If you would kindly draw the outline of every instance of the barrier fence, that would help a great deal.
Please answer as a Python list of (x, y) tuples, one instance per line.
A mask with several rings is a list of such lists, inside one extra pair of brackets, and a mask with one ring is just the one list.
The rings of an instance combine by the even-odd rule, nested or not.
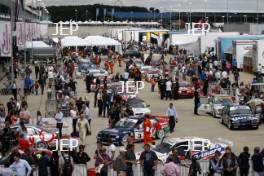
[[(83, 164), (74, 164), (73, 176), (87, 176), (87, 166)], [(198, 174), (198, 176), (207, 176), (209, 168), (209, 161), (199, 161), (201, 166), (201, 174)], [(133, 170), (134, 176), (143, 176), (142, 166), (140, 164), (136, 164), (134, 165), (133, 166)], [(2, 165), (0, 165), (0, 176), (13, 176), (12, 170), (11, 170), (8, 168), (4, 168), (4, 166)], [(180, 166), (180, 170), (181, 176), (188, 176), (189, 168), (186, 166)], [(161, 170), (163, 166), (161, 163), (157, 165), (155, 172), (155, 176), (161, 176)], [(116, 170), (115, 172), (111, 164), (108, 168), (108, 176), (117, 176)], [(33, 176), (38, 176), (38, 167), (37, 167), (33, 165), (32, 167), (33, 169)], [(254, 176), (254, 172), (252, 169), (252, 162), (250, 162), (250, 167), (249, 176)], [(237, 176), (239, 173), (239, 168), (237, 172)], [(188, 165), (188, 163), (185, 164)], [(264, 159), (263, 162), (264, 164)]]

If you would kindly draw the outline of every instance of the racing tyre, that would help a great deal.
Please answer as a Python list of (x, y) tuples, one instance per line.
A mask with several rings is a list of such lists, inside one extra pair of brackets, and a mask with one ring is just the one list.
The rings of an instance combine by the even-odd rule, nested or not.
[(156, 135), (157, 140), (158, 139), (161, 139), (165, 137), (165, 133), (164, 130), (159, 130)]
[(123, 145), (125, 145), (127, 142), (127, 140), (129, 136), (127, 134), (122, 138), (121, 143)]
[(231, 121), (229, 119), (228, 123), (228, 127), (229, 129), (233, 129)]

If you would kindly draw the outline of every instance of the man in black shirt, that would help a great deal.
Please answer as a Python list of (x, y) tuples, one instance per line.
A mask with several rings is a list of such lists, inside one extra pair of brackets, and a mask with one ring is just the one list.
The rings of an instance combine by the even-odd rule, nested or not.
[(198, 88), (196, 86), (194, 94), (194, 105), (195, 103), (194, 109), (194, 113), (195, 115), (199, 115), (198, 112), (199, 105), (200, 101), (200, 97)]
[(39, 176), (44, 176), (48, 175), (48, 168), (50, 164), (50, 160), (49, 160), (48, 156), (47, 156), (45, 151), (43, 151), (42, 154), (41, 158), (39, 160), (38, 164)]
[(90, 158), (86, 152), (84, 152), (85, 147), (84, 145), (80, 145), (79, 147), (79, 151), (76, 156), (75, 160), (76, 164), (84, 164), (86, 165), (88, 161), (89, 163), (90, 159)]
[(156, 153), (150, 150), (150, 146), (151, 145), (147, 144), (146, 143), (144, 147), (145, 151), (141, 153), (139, 160), (140, 160), (141, 165), (143, 165), (143, 175), (146, 176), (154, 176), (155, 174), (155, 166), (156, 166), (158, 161), (158, 157), (157, 157)]
[(127, 170), (126, 172), (127, 176), (133, 176), (133, 164), (136, 164), (136, 157), (134, 151), (134, 145), (132, 144), (128, 144), (127, 146), (127, 150), (125, 158), (126, 158)]
[(260, 152), (260, 148), (259, 147), (255, 147), (254, 150), (254, 155), (252, 157), (252, 161), (254, 173), (257, 176), (263, 176), (264, 174), (263, 156), (262, 156)]

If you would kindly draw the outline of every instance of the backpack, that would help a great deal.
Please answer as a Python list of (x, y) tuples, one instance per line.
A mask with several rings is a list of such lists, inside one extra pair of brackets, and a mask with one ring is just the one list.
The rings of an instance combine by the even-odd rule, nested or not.
[(70, 156), (63, 156), (64, 162), (64, 164), (62, 170), (62, 176), (71, 176), (73, 171), (73, 165), (72, 165)]

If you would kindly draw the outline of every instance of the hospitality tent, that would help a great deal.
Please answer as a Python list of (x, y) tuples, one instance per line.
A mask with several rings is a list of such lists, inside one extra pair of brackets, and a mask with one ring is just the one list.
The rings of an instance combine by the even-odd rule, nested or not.
[(87, 46), (87, 42), (83, 39), (79, 37), (75, 36), (66, 36), (68, 37), (64, 37), (61, 41), (62, 48), (63, 47), (76, 47), (77, 50), (77, 47), (82, 46)]
[(107, 37), (99, 36), (89, 36), (84, 39), (86, 42), (86, 46), (114, 46), (117, 52), (122, 53), (122, 46), (120, 42), (111, 38)]

